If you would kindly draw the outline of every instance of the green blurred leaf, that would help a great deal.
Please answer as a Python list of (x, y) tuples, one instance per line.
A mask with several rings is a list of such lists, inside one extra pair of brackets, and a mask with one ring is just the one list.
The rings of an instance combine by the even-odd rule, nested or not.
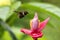
[[(26, 4), (23, 4), (20, 6), (20, 8), (18, 8), (18, 11), (27, 11), (29, 14), (24, 17), (24, 18), (21, 19), (16, 17), (16, 15), (12, 17), (12, 19), (9, 20), (8, 22), (11, 24), (10, 22), (13, 22), (13, 25), (12, 26), (14, 26), (14, 28), (17, 28), (18, 29), (23, 27), (23, 28), (28, 28), (29, 29), (30, 26), (29, 26), (29, 22), (33, 18), (35, 12), (37, 12), (38, 14), (39, 19), (42, 21), (48, 17), (50, 17), (50, 19), (45, 29), (43, 31), (44, 36), (41, 39), (38, 40), (59, 40), (60, 38), (59, 37), (60, 37), (60, 31), (59, 31), (60, 30), (60, 8), (57, 7), (50, 4), (46, 4), (46, 3), (26, 3)], [(31, 39), (29, 39), (30, 37), (29, 37), (18, 32), (18, 31), (14, 33), (18, 33), (16, 35), (18, 34), (18, 37), (21, 37), (17, 39), (25, 40), (24, 39), (28, 40), (28, 39), (31, 40)], [(13, 20), (13, 18), (15, 17), (15, 20)], [(14, 31), (17, 31), (13, 29)], [(14, 22), (13, 22), (14, 21)], [(23, 39), (24, 38), (24, 39)]]
[(12, 40), (12, 39), (9, 33), (7, 32), (9, 31), (4, 31), (4, 33), (2, 39), (3, 40)]
[(56, 15), (60, 17), (60, 8), (57, 7), (53, 5), (45, 3), (28, 3), (31, 5), (39, 7), (44, 9), (50, 12), (51, 12)]
[(21, 2), (20, 1), (18, 2), (19, 1), (15, 2), (15, 3), (11, 5), (11, 8), (7, 6), (6, 7), (4, 6), (5, 7), (0, 7), (0, 18), (4, 21), (6, 21), (13, 13), (19, 6), (20, 8)]
[(19, 1), (14, 2), (11, 6), (11, 11), (14, 11), (21, 6), (21, 2)]
[(9, 16), (10, 15), (9, 12), (10, 8), (8, 7), (0, 7), (0, 17), (3, 21), (7, 21), (6, 20)]
[(2, 27), (0, 23), (0, 40), (2, 38), (4, 31), (3, 27)]
[[(60, 30), (59, 32), (60, 28), (60, 8), (57, 7), (50, 4), (40, 3), (26, 3), (28, 4), (23, 4), (19, 9), (18, 7), (18, 11), (24, 11), (24, 10), (28, 12), (29, 14), (25, 16), (25, 17), (21, 19), (17, 19), (17, 22), (15, 24), (16, 27), (18, 24), (18, 28), (20, 25), (24, 25), (22, 27), (24, 26), (25, 28), (29, 28), (29, 23), (30, 19), (32, 19), (34, 15), (35, 12), (38, 12), (39, 19), (42, 21), (48, 17), (50, 17), (50, 20), (48, 24), (44, 30), (43, 31), (43, 32), (45, 36), (44, 37), (48, 40), (59, 40), (60, 38), (59, 39), (60, 35)], [(45, 40), (44, 38), (43, 40)], [(48, 31), (47, 32), (47, 30), (48, 30)]]
[(5, 21), (10, 25), (12, 25), (13, 24), (15, 19), (16, 19), (17, 16), (15, 12), (21, 5), (21, 2), (19, 1), (14, 2), (11, 6), (10, 11), (11, 16)]

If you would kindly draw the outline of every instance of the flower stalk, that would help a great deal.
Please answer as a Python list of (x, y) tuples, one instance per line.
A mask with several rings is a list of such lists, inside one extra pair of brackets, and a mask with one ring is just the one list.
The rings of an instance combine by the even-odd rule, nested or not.
[(37, 40), (37, 38), (33, 38), (33, 40)]

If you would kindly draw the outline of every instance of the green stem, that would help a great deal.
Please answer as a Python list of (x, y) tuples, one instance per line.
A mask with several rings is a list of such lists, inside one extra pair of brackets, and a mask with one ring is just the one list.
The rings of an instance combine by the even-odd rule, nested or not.
[(1, 20), (0, 19), (0, 23), (4, 29), (6, 29), (10, 34), (12, 38), (12, 40), (17, 40), (16, 36), (15, 35), (8, 24), (7, 24)]

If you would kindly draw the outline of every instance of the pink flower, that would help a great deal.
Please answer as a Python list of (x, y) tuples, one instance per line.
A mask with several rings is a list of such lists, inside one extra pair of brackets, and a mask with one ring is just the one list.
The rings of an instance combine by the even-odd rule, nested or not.
[(41, 38), (43, 35), (42, 31), (46, 25), (49, 19), (49, 17), (45, 20), (42, 22), (41, 23), (39, 19), (38, 21), (38, 16), (36, 12), (34, 18), (30, 21), (30, 25), (31, 29), (30, 30), (26, 29), (21, 29), (21, 33), (22, 32), (31, 36), (33, 36), (31, 37), (36, 39), (37, 38)]

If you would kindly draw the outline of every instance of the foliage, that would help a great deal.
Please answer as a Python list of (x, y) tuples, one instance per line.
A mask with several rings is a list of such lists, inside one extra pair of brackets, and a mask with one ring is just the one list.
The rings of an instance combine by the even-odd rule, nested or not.
[[(1, 4), (1, 6), (0, 6), (0, 38), (1, 40), (12, 40), (12, 36), (11, 36), (8, 28), (10, 28), (17, 39), (17, 40), (34, 40), (30, 36), (24, 35), (23, 33), (20, 32), (20, 28), (24, 27), (23, 28), (28, 28), (29, 29), (29, 21), (33, 18), (35, 12), (38, 12), (38, 16), (40, 20), (42, 21), (48, 17), (50, 17), (49, 23), (47, 24), (46, 28), (43, 30), (44, 36), (42, 38), (39, 38), (38, 40), (60, 40), (60, 31), (59, 31), (60, 30), (60, 8), (57, 7), (58, 7), (51, 4), (48, 4), (48, 3), (41, 3), (41, 2), (29, 2), (29, 3), (21, 3), (21, 1), (17, 1), (17, 0), (11, 0), (11, 4), (10, 3), (9, 4), (6, 3), (5, 5)], [(26, 15), (24, 18), (19, 18), (18, 15), (14, 11), (27, 11), (29, 14)], [(4, 24), (7, 24), (9, 26), (7, 27)], [(1, 23), (4, 23), (3, 25)], [(7, 38), (7, 37), (9, 37)], [(4, 25), (4, 26), (3, 25)]]

